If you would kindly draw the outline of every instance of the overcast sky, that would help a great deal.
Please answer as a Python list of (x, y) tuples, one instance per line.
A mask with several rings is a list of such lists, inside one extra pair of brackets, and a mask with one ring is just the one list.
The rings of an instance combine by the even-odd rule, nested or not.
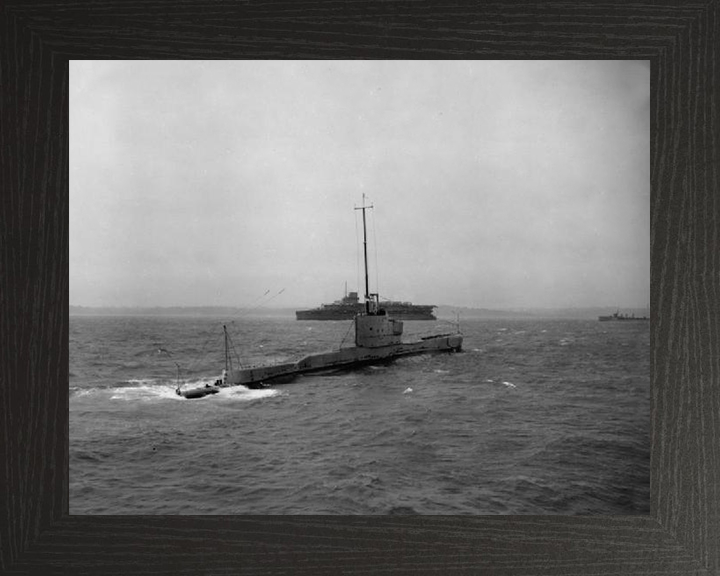
[(371, 289), (384, 297), (428, 304), (485, 307), (645, 306), (650, 301), (649, 241), (649, 66), (648, 62), (572, 61), (416, 61), (76, 62), (70, 63), (70, 304), (90, 306), (241, 306), (265, 301), (274, 306), (311, 306), (341, 298), (345, 285), (362, 293), (359, 211), (363, 193), (374, 206), (368, 220)]

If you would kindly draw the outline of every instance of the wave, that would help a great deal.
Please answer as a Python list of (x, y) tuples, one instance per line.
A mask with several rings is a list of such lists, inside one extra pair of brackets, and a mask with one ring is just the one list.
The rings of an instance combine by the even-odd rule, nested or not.
[[(111, 385), (103, 385), (86, 388), (70, 387), (70, 396), (78, 398), (91, 395), (110, 394), (110, 400), (121, 401), (171, 400), (186, 400), (175, 392), (178, 383), (149, 378), (147, 379), (132, 379)], [(251, 390), (241, 386), (223, 388), (216, 397), (236, 401), (248, 401), (277, 396), (281, 393), (273, 388), (255, 390)], [(214, 383), (215, 379), (194, 379), (181, 381), (181, 388), (192, 388)]]
[[(223, 389), (216, 395), (220, 399), (226, 399), (236, 401), (250, 401), (279, 396), (281, 391), (271, 388), (251, 390), (241, 386), (236, 386)], [(216, 396), (208, 396), (213, 399)]]
[(156, 399), (182, 399), (176, 394), (174, 385), (167, 384), (163, 385), (151, 384), (144, 383), (135, 385), (118, 387), (109, 389), (111, 394), (110, 400), (138, 401)]
[(123, 381), (131, 386), (146, 385), (152, 385), (158, 383), (158, 379), (154, 378), (148, 378), (144, 379), (130, 379)]
[(386, 515), (420, 515), (413, 507), (404, 505), (399, 506), (394, 506), (387, 510)]

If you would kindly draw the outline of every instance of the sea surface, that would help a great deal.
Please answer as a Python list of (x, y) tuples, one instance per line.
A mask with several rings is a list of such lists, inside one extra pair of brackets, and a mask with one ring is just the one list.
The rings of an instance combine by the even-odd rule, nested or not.
[[(604, 323), (588, 320), (463, 320), (464, 352), (416, 356), (358, 370), (306, 376), (259, 391), (236, 387), (202, 399), (188, 400), (175, 395), (176, 384), (191, 386), (215, 381), (224, 366), (223, 323), (227, 324), (235, 352), (232, 357), (247, 364), (287, 359), (352, 343), (351, 321), (324, 322), (255, 317), (217, 318), (202, 317), (72, 316), (70, 320), (70, 514), (345, 514), (445, 514), (449, 515), (542, 514), (649, 514), (649, 502), (649, 322)], [(405, 337), (448, 330), (441, 322), (405, 322)]]

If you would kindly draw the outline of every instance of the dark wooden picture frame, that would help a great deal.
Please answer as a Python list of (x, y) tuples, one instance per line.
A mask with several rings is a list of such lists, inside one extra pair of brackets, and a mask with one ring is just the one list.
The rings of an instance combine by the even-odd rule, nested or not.
[[(0, 427), (0, 572), (14, 574), (323, 574), (354, 573), (583, 574), (720, 574), (720, 195), (720, 1), (683, 2), (519, 3), (342, 2), (168, 1), (129, 2), (107, 1), (41, 4), (9, 0), (0, 6)], [(633, 59), (651, 61), (651, 361), (651, 516), (387, 517), (238, 516), (88, 517), (68, 515), (68, 186), (68, 61), (74, 59), (242, 58)]]

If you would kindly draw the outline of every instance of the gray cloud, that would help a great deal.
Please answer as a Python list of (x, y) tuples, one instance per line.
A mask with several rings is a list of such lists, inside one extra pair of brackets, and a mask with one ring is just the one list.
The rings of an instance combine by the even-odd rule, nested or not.
[[(649, 65), (645, 62), (399, 62), (71, 62), (70, 74), (70, 303), (84, 305), (244, 305), (266, 292), (287, 287), (276, 305), (308, 305), (339, 298), (346, 280), (352, 289), (357, 286), (357, 216), (353, 209), (365, 192), (375, 206), (370, 231), (376, 235), (380, 294), (425, 303), (483, 306), (639, 305), (649, 302)], [(375, 247), (371, 247), (371, 280), (375, 281)]]

